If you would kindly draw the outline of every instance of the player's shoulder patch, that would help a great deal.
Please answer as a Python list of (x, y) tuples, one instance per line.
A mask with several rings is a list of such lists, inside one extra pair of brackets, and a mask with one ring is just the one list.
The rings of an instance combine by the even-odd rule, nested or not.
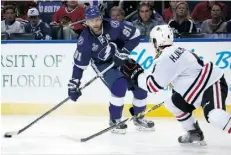
[(120, 26), (120, 23), (118, 21), (112, 20), (111, 19), (110, 24), (113, 28), (116, 28)]
[(81, 35), (78, 39), (77, 45), (82, 45), (84, 41), (83, 35), (82, 37)]

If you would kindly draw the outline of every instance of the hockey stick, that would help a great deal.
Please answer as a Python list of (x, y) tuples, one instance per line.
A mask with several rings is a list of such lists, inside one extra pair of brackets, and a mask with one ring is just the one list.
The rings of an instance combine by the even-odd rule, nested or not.
[(132, 116), (134, 116), (133, 119), (135, 118), (139, 118), (144, 116), (148, 113), (160, 107), (165, 103), (163, 102), (161, 103), (160, 103), (156, 105), (155, 105), (149, 109), (136, 115), (135, 117), (134, 114), (134, 108), (133, 107), (129, 108), (129, 110)]
[[(132, 114), (132, 117), (130, 118), (128, 118), (120, 122), (119, 123), (109, 127), (94, 134), (85, 138), (81, 138), (80, 140), (81, 142), (85, 142), (94, 138), (107, 132), (118, 126), (123, 123), (127, 122), (129, 120), (134, 120), (132, 119), (142, 117), (144, 116), (151, 111), (152, 111), (160, 107), (161, 107), (164, 102), (161, 103), (156, 105), (155, 105), (151, 108), (138, 114), (139, 115), (134, 116), (134, 110), (132, 113), (132, 110), (130, 111), (131, 107), (129, 110), (131, 114)], [(76, 138), (75, 140), (77, 140)]]
[[(5, 138), (11, 138), (13, 136), (18, 135), (26, 130), (34, 124), (52, 112), (65, 103), (71, 98), (69, 97), (68, 97), (62, 101), (58, 104), (56, 105), (48, 111), (46, 112), (35, 120), (23, 128), (17, 131), (10, 132), (6, 132), (4, 135)], [(114, 66), (114, 63), (113, 63), (105, 69), (96, 76), (89, 81), (83, 86), (79, 89), (82, 90), (89, 85), (98, 78), (102, 76), (104, 74), (110, 69)]]

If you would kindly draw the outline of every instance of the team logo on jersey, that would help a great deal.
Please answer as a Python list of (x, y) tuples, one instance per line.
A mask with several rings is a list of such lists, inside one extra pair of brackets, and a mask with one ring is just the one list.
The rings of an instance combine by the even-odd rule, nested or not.
[(98, 39), (102, 45), (103, 45), (103, 44), (105, 41), (104, 37), (101, 35), (98, 37)]
[(114, 55), (115, 51), (115, 47), (113, 46), (108, 45), (102, 49), (98, 54), (98, 58), (101, 60), (105, 61), (109, 59)]
[(119, 27), (120, 23), (117, 21), (112, 20), (110, 23), (110, 25), (114, 28), (115, 28)]
[(106, 34), (106, 36), (107, 40), (111, 40), (111, 38), (109, 34)]
[(92, 45), (92, 51), (97, 51), (99, 46), (100, 45), (98, 45), (94, 43)]
[(77, 46), (78, 45), (82, 45), (84, 41), (84, 39), (81, 35), (78, 40)]

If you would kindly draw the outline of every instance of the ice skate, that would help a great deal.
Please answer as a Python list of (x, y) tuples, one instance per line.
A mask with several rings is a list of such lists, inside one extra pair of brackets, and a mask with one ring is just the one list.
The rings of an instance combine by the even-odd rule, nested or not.
[(142, 131), (154, 131), (155, 130), (154, 126), (155, 126), (154, 122), (143, 118), (134, 118), (133, 121), (134, 125), (135, 125), (137, 130)]
[(202, 131), (199, 126), (198, 122), (197, 122), (194, 124), (195, 130), (191, 130), (186, 133), (186, 134), (181, 136), (178, 138), (178, 142), (181, 144), (188, 144), (199, 145), (203, 146), (207, 145), (205, 141), (204, 140), (204, 136)]
[[(123, 123), (120, 124), (120, 125), (116, 127), (111, 130), (112, 133), (123, 134), (127, 133), (126, 132), (127, 124)], [(112, 118), (109, 123), (110, 127), (111, 126), (115, 125), (121, 122), (121, 120), (120, 119), (116, 119), (112, 120)]]

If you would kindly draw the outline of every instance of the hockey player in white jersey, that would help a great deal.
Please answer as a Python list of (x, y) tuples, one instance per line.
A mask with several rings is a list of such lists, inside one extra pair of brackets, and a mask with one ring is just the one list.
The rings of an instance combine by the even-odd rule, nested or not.
[(128, 62), (120, 69), (124, 74), (128, 78), (134, 83), (140, 87), (152, 93), (155, 93), (171, 84), (173, 89), (171, 97), (164, 102), (165, 107), (173, 114), (187, 132), (186, 134), (179, 137), (178, 142), (183, 144), (196, 143), (202, 145), (206, 145), (203, 133), (193, 115), (192, 111), (202, 106), (206, 120), (214, 126), (231, 134), (231, 115), (226, 112), (226, 107), (225, 102), (228, 92), (228, 87), (222, 70), (216, 66), (211, 62), (205, 64), (199, 57), (188, 50), (180, 47), (173, 44), (173, 33), (171, 29), (168, 25), (160, 25), (153, 28), (150, 34), (150, 38), (156, 52), (155, 63), (152, 73), (150, 74), (145, 73), (143, 69), (139, 65), (134, 62)]

